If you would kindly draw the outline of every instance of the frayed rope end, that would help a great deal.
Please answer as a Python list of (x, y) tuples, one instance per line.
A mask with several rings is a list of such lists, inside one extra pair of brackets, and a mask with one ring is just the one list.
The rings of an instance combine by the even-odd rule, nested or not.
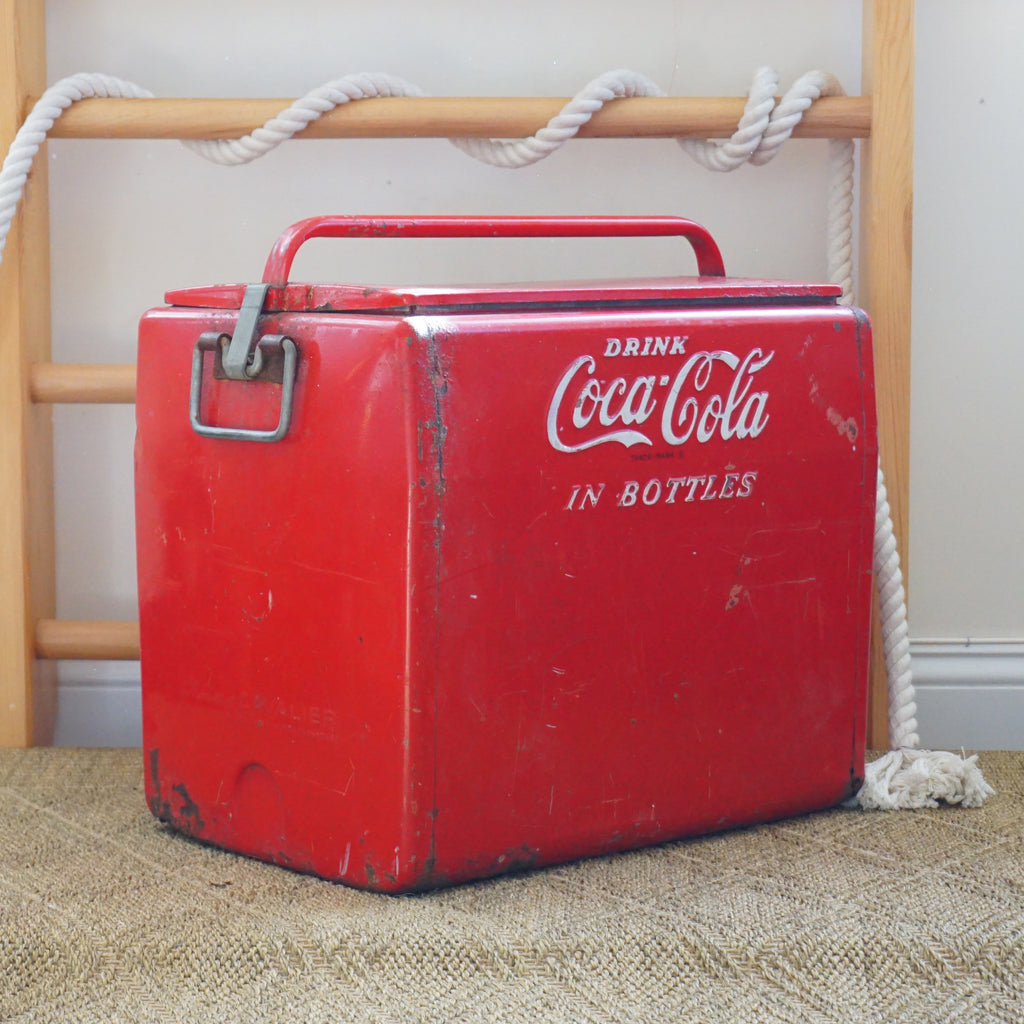
[(941, 803), (966, 807), (980, 807), (995, 791), (985, 780), (977, 763), (977, 754), (966, 757), (947, 752), (905, 748), (889, 752), (866, 766), (864, 785), (845, 806), (873, 810), (893, 810), (937, 807)]

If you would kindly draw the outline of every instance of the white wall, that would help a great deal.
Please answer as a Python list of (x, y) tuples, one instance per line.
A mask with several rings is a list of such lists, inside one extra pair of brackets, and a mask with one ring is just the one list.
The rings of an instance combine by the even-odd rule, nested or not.
[(1024, 264), (1024, 203), (1015, 179), (1023, 160), (1020, 54), (1024, 48), (1024, 6), (1016, 0), (929, 0), (918, 5), (912, 385), (910, 578), (915, 663), (923, 740), (938, 746), (1024, 747), (1024, 539), (1018, 524), (1024, 492), (1024, 415), (1020, 398), (1024, 376), (1024, 344), (1014, 305)]
[(1024, 6), (1017, 0), (930, 0), (919, 5), (918, 93), (916, 98), (912, 428), (912, 567), (915, 636), (1024, 638), (1024, 539), (1019, 525), (1024, 489), (1024, 333), (1015, 311), (1024, 265), (1024, 207), (1018, 181), (1024, 155), (1021, 55), (1024, 44)]
[[(133, 362), (136, 321), (169, 287), (258, 278), (267, 250), (284, 225), (316, 213), (673, 213), (700, 219), (718, 237), (730, 274), (818, 279), (824, 275), (825, 143), (793, 142), (771, 165), (715, 176), (695, 166), (669, 141), (579, 141), (532, 169), (510, 172), (479, 165), (439, 140), (296, 142), (245, 168), (210, 166), (172, 142), (55, 141), (50, 145), (54, 358), (69, 361)], [(1024, 541), (1009, 527), (1024, 488), (1014, 390), (1024, 359), (1015, 337), (1009, 274), (1020, 261), (1019, 206), (1009, 182), (1022, 147), (1018, 136), (998, 166), (977, 156), (1020, 116), (1012, 90), (1024, 29), (1015, 0), (931, 0), (919, 7), (918, 110), (912, 496), (913, 636), (953, 641), (927, 651), (959, 650), (961, 638), (983, 636), (1020, 641), (996, 648), (1009, 671), (989, 717), (965, 731), (957, 708), (984, 690), (958, 691), (935, 674), (934, 700), (925, 677), (921, 691), (923, 740), (936, 744), (1024, 746), (1024, 579)], [(774, 65), (785, 85), (813, 66), (834, 70), (852, 94), (859, 91), (860, 3), (807, 0), (642, 0), (638, 3), (458, 0), (442, 5), (404, 0), (361, 5), (302, 0), (289, 4), (147, 0), (49, 0), (49, 78), (95, 69), (126, 77), (162, 95), (295, 96), (337, 75), (356, 70), (391, 70), (436, 95), (569, 95), (602, 71), (625, 66), (645, 73), (672, 94), (742, 94), (759, 64)], [(131, 459), (133, 409), (127, 407), (60, 407), (56, 410), (59, 614), (68, 618), (133, 618), (135, 613)], [(375, 282), (481, 279), (476, 256), (457, 244), (351, 242), (312, 244), (297, 270), (308, 277)], [(138, 668), (130, 665), (63, 664), (59, 743), (138, 743)], [(573, 248), (574, 275), (672, 272), (679, 248), (667, 242)], [(491, 279), (564, 275), (564, 249), (508, 242), (493, 249), (484, 274)], [(986, 721), (1003, 723), (1004, 733), (986, 732)]]

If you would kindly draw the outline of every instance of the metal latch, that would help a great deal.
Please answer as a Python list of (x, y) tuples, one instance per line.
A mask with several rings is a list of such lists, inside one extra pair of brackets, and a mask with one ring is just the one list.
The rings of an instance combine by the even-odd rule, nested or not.
[[(190, 420), (193, 430), (203, 436), (232, 440), (246, 440), (274, 442), (283, 438), (289, 429), (292, 410), (294, 385), (299, 351), (293, 340), (283, 335), (257, 336), (258, 323), (269, 285), (262, 283), (246, 286), (234, 335), (208, 331), (200, 335), (193, 352), (190, 392)], [(204, 352), (215, 351), (219, 356), (224, 378), (237, 381), (256, 381), (264, 367), (265, 355), (280, 349), (285, 359), (281, 378), (282, 394), (279, 422), (274, 430), (260, 430), (215, 426), (202, 423), (200, 417)]]
[(247, 285), (244, 294), (235, 331), (222, 355), (222, 364), (225, 375), (231, 380), (244, 380), (257, 376), (262, 366), (262, 356), (257, 339), (258, 321), (270, 284), (260, 283)]

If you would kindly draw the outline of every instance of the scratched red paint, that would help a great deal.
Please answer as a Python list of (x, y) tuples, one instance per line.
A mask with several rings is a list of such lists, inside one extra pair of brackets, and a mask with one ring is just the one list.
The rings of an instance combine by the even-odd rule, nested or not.
[[(182, 290), (142, 319), (139, 344), (137, 510), (147, 796), (156, 815), (209, 842), (354, 885), (391, 891), (424, 888), (808, 811), (840, 802), (862, 770), (876, 449), (869, 324), (862, 313), (837, 306), (833, 286), (723, 278), (711, 239), (683, 222), (663, 222), (697, 242), (704, 276), (474, 288), (391, 289), (361, 285), (282, 285), (306, 226), (284, 238), (271, 263), (258, 334), (290, 337), (298, 350), (292, 422), (276, 443), (201, 436), (189, 425), (190, 367), (200, 333), (235, 331), (243, 286)], [(272, 431), (281, 412), (282, 383), (218, 379), (209, 353), (201, 364), (200, 424)], [(517, 222), (457, 220), (452, 233), (627, 233), (637, 222)], [(324, 234), (402, 234), (407, 228), (334, 219), (318, 224)], [(444, 221), (405, 221), (424, 233), (446, 233)]]

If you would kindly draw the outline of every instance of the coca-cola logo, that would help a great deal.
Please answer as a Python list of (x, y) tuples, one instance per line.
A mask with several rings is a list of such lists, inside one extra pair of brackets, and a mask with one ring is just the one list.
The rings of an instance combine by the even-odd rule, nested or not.
[[(758, 437), (768, 422), (768, 390), (755, 390), (757, 376), (771, 361), (775, 353), (753, 347), (743, 356), (724, 350), (707, 350), (686, 354), (678, 343), (671, 350), (686, 356), (672, 373), (640, 373), (633, 377), (617, 376), (611, 379), (597, 375), (597, 360), (590, 354), (581, 355), (568, 366), (557, 383), (547, 414), (547, 437), (555, 451), (574, 453), (615, 441), (627, 448), (640, 444), (653, 445), (658, 437), (668, 445), (679, 446), (692, 440), (703, 444), (718, 436), (723, 440)], [(622, 349), (618, 339), (609, 338), (604, 355), (618, 355)]]

